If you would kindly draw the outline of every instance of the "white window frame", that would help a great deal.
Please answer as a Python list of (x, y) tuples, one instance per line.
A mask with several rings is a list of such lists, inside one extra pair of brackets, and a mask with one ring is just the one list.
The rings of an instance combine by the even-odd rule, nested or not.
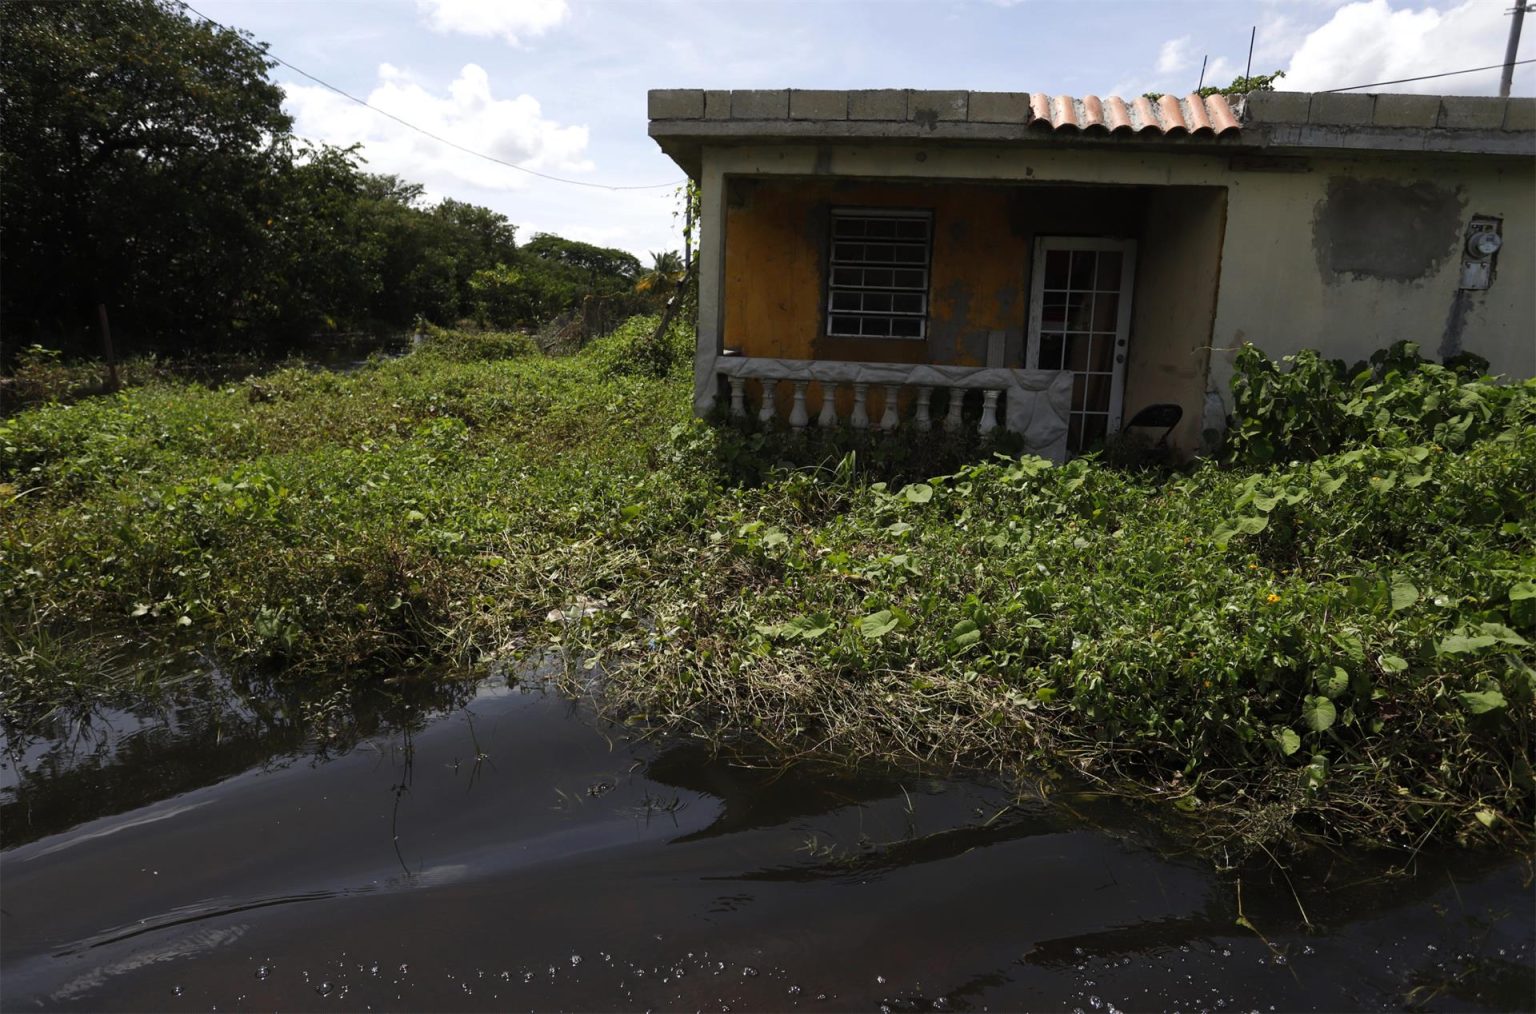
[[(930, 209), (841, 207), (831, 209), (828, 232), (826, 299), (824, 323), (826, 337), (882, 341), (923, 341), (927, 339), (931, 300), (933, 245), (933, 213)], [(923, 242), (924, 256), (921, 263), (881, 263), (837, 261), (836, 252), (838, 240), (836, 225), (839, 218), (856, 219), (898, 219), (921, 220), (927, 224), (927, 235)], [(838, 310), (833, 307), (835, 293), (851, 291), (865, 293), (882, 291), (894, 294), (916, 294), (921, 296), (922, 310), (918, 313), (892, 311), (876, 312)], [(854, 267), (899, 270), (921, 270), (923, 280), (921, 289), (905, 287), (838, 286), (835, 282), (838, 269)], [(914, 335), (876, 335), (854, 334), (834, 330), (833, 321), (836, 317), (874, 317), (914, 319), (918, 322), (918, 333)], [(889, 242), (911, 244), (916, 241), (893, 238)]]
[(1111, 374), (1111, 392), (1105, 435), (1117, 433), (1121, 426), (1123, 407), (1123, 392), (1129, 341), (1135, 274), (1136, 240), (1093, 237), (1038, 236), (1034, 243), (1026, 365), (1030, 369), (1038, 369), (1042, 323), (1046, 255), (1048, 251), (1122, 252), (1122, 271), (1116, 324), (1114, 356)]

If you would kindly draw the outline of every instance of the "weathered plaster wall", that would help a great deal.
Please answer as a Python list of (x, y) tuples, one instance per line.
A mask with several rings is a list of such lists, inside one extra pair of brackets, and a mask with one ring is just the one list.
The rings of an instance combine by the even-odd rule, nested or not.
[[(991, 333), (1003, 333), (1004, 366), (1022, 366), (1031, 252), (1036, 234), (1088, 234), (1134, 236), (1140, 227), (1141, 203), (1136, 191), (1110, 188), (1089, 191), (1037, 185), (1013, 186), (890, 184), (798, 178), (793, 180), (736, 178), (726, 181), (724, 345), (752, 356), (840, 360), (986, 365)], [(835, 207), (908, 208), (932, 211), (934, 229), (928, 337), (924, 340), (827, 338), (824, 319), (829, 213)]]
[[(1141, 224), (1141, 197), (1134, 189), (884, 183), (798, 178), (787, 180), (739, 177), (726, 180), (723, 315), (724, 346), (754, 357), (1018, 367), (1023, 366), (1031, 251), (1037, 234), (1135, 235)], [(829, 211), (839, 207), (908, 208), (933, 212), (933, 235), (928, 336), (924, 339), (852, 339), (824, 335)], [(1002, 336), (1002, 362), (987, 363), (993, 333)], [(883, 390), (871, 392), (871, 412), (883, 411)], [(810, 391), (811, 410), (820, 410), (820, 386)], [(779, 390), (781, 410), (787, 411), (787, 389)]]
[[(1250, 173), (1234, 178), (1217, 321), (1217, 345), (1231, 347), (1250, 340), (1274, 357), (1315, 346), (1351, 363), (1398, 339), (1416, 340), (1428, 356), (1467, 349), (1488, 359), (1494, 372), (1527, 378), (1536, 371), (1536, 165), (1493, 159), (1380, 158), (1352, 160), (1311, 159), (1311, 173)], [(1496, 277), (1487, 291), (1462, 293), (1458, 289), (1465, 228), (1473, 215), (1502, 217), (1505, 247), (1497, 256)], [(1230, 350), (1213, 360), (1213, 378), (1225, 393), (1230, 382)]]
[(1169, 436), (1169, 444), (1184, 455), (1192, 455), (1199, 449), (1203, 408), (1220, 274), (1220, 262), (1226, 219), (1226, 192), (1223, 188), (1174, 186), (1149, 191), (1138, 259), (1130, 343), (1127, 355), (1123, 418), (1128, 423), (1139, 409), (1158, 403), (1177, 403), (1184, 410), (1179, 424)]
[[(947, 179), (956, 181), (1216, 186), (1228, 189), (1227, 217), (1212, 344), (1211, 384), (1227, 395), (1232, 349), (1247, 339), (1276, 357), (1310, 346), (1351, 362), (1401, 337), (1416, 340), (1432, 355), (1454, 331), (1462, 348), (1488, 358), (1495, 371), (1525, 378), (1536, 372), (1536, 162), (1487, 156), (1433, 156), (1416, 153), (1362, 153), (1357, 159), (1303, 155), (1292, 171), (1249, 171), (1231, 168), (1226, 154), (942, 145), (806, 145), (710, 147), (704, 157), (705, 240), (703, 281), (709, 287), (712, 266), (723, 270), (723, 247), (711, 258), (710, 233), (720, 236), (725, 223), (724, 181), (727, 175), (832, 175), (879, 180)], [(1370, 262), (1370, 244), (1338, 247), (1340, 222), (1361, 212), (1334, 213), (1328, 195), (1342, 196), (1342, 210), (1353, 194), (1373, 192), (1376, 205), (1390, 204), (1385, 187), (1416, 189), (1422, 184), (1456, 193), (1460, 228), (1475, 214), (1502, 217), (1504, 242), (1490, 290), (1458, 295), (1460, 257), (1434, 228), (1424, 229), (1423, 272), (1408, 278), (1395, 246), (1379, 245), (1380, 265)], [(701, 356), (718, 352), (722, 321), (717, 291), (701, 293)], [(1424, 189), (1429, 209), (1444, 208)]]

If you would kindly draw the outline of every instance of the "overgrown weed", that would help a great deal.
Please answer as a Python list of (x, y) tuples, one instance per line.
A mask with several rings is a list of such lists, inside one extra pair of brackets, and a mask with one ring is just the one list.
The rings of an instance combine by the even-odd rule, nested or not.
[[(16, 723), (102, 689), (67, 677), (60, 631), (85, 631), (85, 641), (201, 645), (289, 684), (325, 679), (362, 684), (386, 671), (557, 652), (585, 692), (587, 665), (601, 668), (606, 706), (656, 730), (684, 731), (783, 759), (815, 755), (1034, 772), (1060, 766), (1155, 800), (1232, 839), (1526, 840), (1536, 786), (1531, 772), (1536, 571), (1536, 384), (1499, 385), (1415, 366), (1375, 381), (1350, 396), (1374, 428), (1366, 438), (1309, 438), (1298, 461), (1228, 468), (1116, 470), (1086, 458), (1058, 467), (969, 442), (725, 428), (691, 420), (681, 341), (667, 366), (626, 358), (654, 336), (655, 322), (639, 321), (575, 358), (482, 358), (487, 344), (456, 339), (346, 376), (291, 369), (216, 390), (169, 383), (69, 406), (40, 407), (0, 423), (0, 583), (6, 714)], [(1294, 446), (1295, 419), (1259, 413), (1237, 447)]]

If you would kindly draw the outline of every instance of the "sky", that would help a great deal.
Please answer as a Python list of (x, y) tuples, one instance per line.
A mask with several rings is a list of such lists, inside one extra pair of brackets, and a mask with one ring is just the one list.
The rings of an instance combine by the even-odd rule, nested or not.
[[(1205, 58), (1205, 82), (1225, 85), (1244, 70), (1251, 30), (1257, 28), (1253, 72), (1286, 71), (1282, 89), (1314, 91), (1501, 63), (1514, 0), (1213, 0), (613, 0), (191, 0), (201, 14), (251, 33), (283, 61), (443, 138), (540, 173), (621, 190), (557, 183), (475, 157), (421, 135), (280, 65), (273, 72), (300, 137), (341, 145), (360, 143), (369, 171), (391, 173), (425, 185), (428, 198), (450, 197), (494, 208), (517, 225), (520, 240), (544, 231), (633, 252), (649, 263), (649, 252), (681, 248), (678, 191), (684, 175), (647, 136), (646, 93), (650, 88), (931, 88), (1135, 96), (1149, 90), (1185, 94), (1196, 87)], [(1499, 71), (1488, 71), (1372, 89), (1439, 94), (1496, 95)], [(1516, 68), (1514, 95), (1536, 95), (1536, 64)], [(1536, 17), (1527, 20), (1520, 58), (1536, 56)]]

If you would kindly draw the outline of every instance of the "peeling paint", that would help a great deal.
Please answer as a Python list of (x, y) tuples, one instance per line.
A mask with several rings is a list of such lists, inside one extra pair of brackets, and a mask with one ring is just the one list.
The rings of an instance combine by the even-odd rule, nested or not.
[(1387, 180), (1334, 176), (1329, 181), (1326, 195), (1316, 206), (1313, 223), (1313, 245), (1321, 277), (1326, 284), (1338, 285), (1348, 278), (1410, 283), (1430, 277), (1445, 259), (1455, 253), (1460, 236), (1464, 198), (1460, 191), (1426, 182), (1403, 184)]

